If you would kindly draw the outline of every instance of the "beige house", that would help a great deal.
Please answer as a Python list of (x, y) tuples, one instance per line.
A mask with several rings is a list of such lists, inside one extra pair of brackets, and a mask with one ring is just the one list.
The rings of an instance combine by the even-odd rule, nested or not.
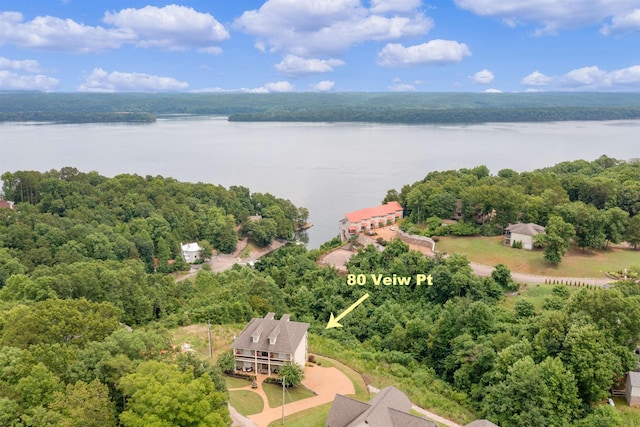
[(513, 247), (514, 242), (522, 242), (522, 248), (528, 250), (532, 250), (534, 245), (534, 239), (536, 235), (545, 233), (545, 227), (532, 223), (517, 223), (506, 227), (504, 235), (504, 244)]
[(640, 407), (640, 372), (632, 371), (627, 374), (626, 388), (625, 393), (626, 400), (629, 406)]
[(270, 375), (277, 372), (279, 368), (289, 362), (294, 362), (304, 368), (307, 358), (307, 331), (310, 324), (290, 321), (290, 314), (285, 314), (278, 320), (274, 319), (275, 313), (270, 312), (263, 318), (253, 318), (231, 345), (235, 357), (236, 369), (246, 372), (256, 372)]

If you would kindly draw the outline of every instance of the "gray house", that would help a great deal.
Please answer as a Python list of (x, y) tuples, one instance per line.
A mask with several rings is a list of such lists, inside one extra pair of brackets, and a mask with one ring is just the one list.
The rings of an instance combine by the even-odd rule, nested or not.
[(438, 427), (435, 423), (427, 419), (415, 416), (409, 413), (412, 406), (411, 402), (404, 393), (394, 387), (390, 386), (383, 389), (367, 402), (363, 402), (338, 394), (335, 398), (325, 425), (329, 427)]
[(626, 389), (625, 394), (626, 400), (629, 406), (640, 407), (640, 372), (632, 371), (627, 373)]
[(271, 375), (288, 362), (292, 362), (304, 367), (307, 357), (307, 331), (310, 324), (290, 321), (290, 314), (284, 314), (279, 320), (275, 320), (275, 313), (270, 312), (263, 318), (253, 318), (231, 345), (235, 356), (236, 369), (246, 372), (256, 372)]
[(497, 425), (488, 420), (484, 419), (479, 419), (481, 420), (476, 420), (470, 423), (465, 425), (465, 427), (498, 427)]
[(545, 227), (532, 223), (517, 223), (506, 227), (504, 235), (504, 245), (513, 246), (514, 242), (518, 241), (522, 242), (522, 248), (528, 250), (532, 250), (534, 243), (534, 237), (539, 234), (543, 234), (545, 231)]

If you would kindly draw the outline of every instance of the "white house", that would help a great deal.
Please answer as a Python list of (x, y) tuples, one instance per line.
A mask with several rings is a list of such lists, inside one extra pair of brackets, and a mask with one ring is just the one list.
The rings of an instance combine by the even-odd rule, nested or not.
[(339, 234), (342, 241), (345, 241), (361, 232), (368, 232), (376, 228), (395, 223), (399, 219), (403, 217), (403, 208), (397, 201), (393, 201), (386, 204), (375, 207), (367, 208), (352, 212), (346, 213), (344, 218), (339, 221)]
[(270, 312), (263, 318), (253, 318), (231, 345), (235, 356), (236, 369), (244, 371), (252, 371), (267, 374), (276, 373), (280, 367), (289, 362), (294, 362), (304, 368), (307, 358), (307, 331), (310, 324), (290, 321), (290, 314), (285, 314), (278, 320), (274, 319), (275, 313)]
[(198, 244), (196, 241), (191, 243), (181, 244), (181, 251), (183, 259), (188, 263), (194, 263), (196, 260), (201, 258), (201, 252), (202, 248)]
[(545, 231), (545, 227), (532, 223), (517, 223), (506, 227), (504, 235), (504, 245), (513, 246), (514, 242), (518, 241), (522, 242), (522, 248), (528, 250), (532, 250), (534, 243), (534, 237), (539, 234), (543, 234)]
[(629, 406), (640, 407), (640, 372), (634, 371), (630, 371), (627, 375), (626, 387), (625, 394), (626, 400)]

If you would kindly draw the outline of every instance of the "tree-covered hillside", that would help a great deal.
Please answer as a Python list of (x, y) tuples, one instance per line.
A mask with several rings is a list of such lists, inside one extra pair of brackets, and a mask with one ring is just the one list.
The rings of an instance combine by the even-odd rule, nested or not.
[[(198, 323), (241, 324), (270, 312), (292, 313), (292, 320), (309, 322), (314, 341), (347, 364), (352, 361), (404, 389), (415, 403), (465, 423), (475, 416), (488, 418), (503, 427), (590, 426), (603, 419), (604, 425), (623, 427), (616, 411), (600, 405), (625, 372), (638, 366), (633, 351), (640, 341), (640, 287), (630, 280), (606, 289), (555, 287), (537, 310), (529, 301), (508, 294), (517, 289), (508, 269), (500, 265), (491, 277), (474, 276), (465, 255), (428, 258), (398, 240), (387, 242), (383, 253), (370, 246), (360, 249), (347, 264), (350, 274), (380, 277), (410, 277), (409, 285), (353, 285), (333, 268), (318, 265), (318, 257), (326, 248), (310, 251), (298, 245), (290, 245), (261, 258), (253, 268), (236, 266), (219, 274), (202, 267), (193, 278), (177, 282), (162, 270), (165, 261), (177, 255), (177, 244), (182, 240), (206, 238), (217, 246), (236, 239), (236, 227), (253, 213), (275, 222), (279, 233), (289, 232), (302, 211), (284, 200), (238, 187), (225, 188), (203, 183), (182, 183), (170, 178), (123, 175), (112, 178), (67, 168), (60, 171), (38, 172), (19, 171), (3, 174), (5, 198), (16, 200), (15, 210), (0, 207), (0, 426), (228, 425), (227, 396), (219, 368), (171, 348), (166, 329)], [(603, 157), (593, 162), (566, 162), (546, 170), (524, 173), (503, 170), (493, 178), (484, 167), (429, 174), (424, 181), (387, 196), (400, 198), (415, 223), (436, 214), (422, 210), (440, 203), (439, 212), (448, 212), (449, 199), (463, 198), (462, 212), (472, 224), (483, 217), (491, 227), (519, 216), (524, 205), (538, 218), (562, 217), (564, 205), (575, 203), (600, 212), (618, 208), (634, 219), (639, 216), (635, 189), (639, 164)], [(341, 313), (367, 292), (371, 296), (341, 320), (342, 328), (324, 329), (331, 314)], [(433, 286), (417, 285), (417, 274), (432, 275)], [(515, 196), (518, 205), (497, 204)]]
[[(229, 116), (229, 120), (256, 121), (302, 121), (411, 123), (459, 123), (576, 120), (640, 119), (640, 96), (636, 93), (528, 93), (524, 94), (496, 93), (487, 94), (469, 93), (317, 93), (223, 94), (130, 94), (43, 93), (33, 92), (0, 92), (0, 120), (26, 120), (25, 117), (50, 117), (59, 113), (61, 122), (72, 112), (90, 120), (93, 113), (147, 113), (151, 115), (174, 114), (200, 114)], [(96, 115), (96, 121), (102, 116)]]

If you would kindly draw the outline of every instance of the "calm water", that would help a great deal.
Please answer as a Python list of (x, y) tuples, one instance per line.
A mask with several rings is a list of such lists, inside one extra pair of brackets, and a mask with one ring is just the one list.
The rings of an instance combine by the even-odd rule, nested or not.
[(592, 160), (603, 154), (622, 159), (640, 157), (640, 121), (488, 124), (467, 126), (417, 126), (358, 124), (257, 123), (229, 123), (223, 117), (164, 119), (147, 125), (107, 124), (58, 125), (38, 124), (0, 124), (0, 172), (22, 170), (47, 170), (70, 166), (86, 171), (94, 170), (105, 176), (127, 173), (173, 177), (182, 181), (207, 182), (226, 186), (243, 185), (255, 192), (266, 192), (292, 201), (295, 205), (309, 208), (314, 226), (309, 232), (309, 248), (314, 248), (337, 235), (337, 222), (345, 212), (379, 204), (389, 188), (397, 189), (421, 179), (430, 171), (487, 165), (493, 174), (504, 167), (520, 171), (544, 167), (566, 160), (584, 159)]

